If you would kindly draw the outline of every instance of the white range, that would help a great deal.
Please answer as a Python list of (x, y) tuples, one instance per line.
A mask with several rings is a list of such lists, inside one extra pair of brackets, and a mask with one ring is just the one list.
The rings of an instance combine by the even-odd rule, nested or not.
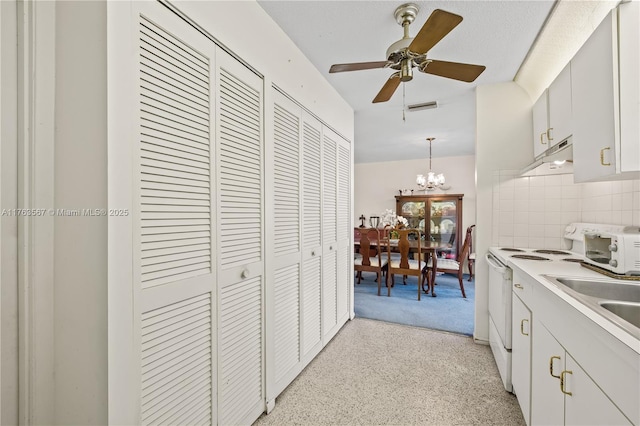
[(500, 247), (491, 247), (486, 256), (489, 267), (489, 297), (488, 302), (490, 326), (489, 331), (489, 341), (506, 391), (512, 391), (511, 376), (512, 296), (512, 270), (507, 265), (511, 257), (529, 262), (543, 262), (548, 263), (567, 262), (580, 263), (584, 257), (567, 250), (531, 249)]

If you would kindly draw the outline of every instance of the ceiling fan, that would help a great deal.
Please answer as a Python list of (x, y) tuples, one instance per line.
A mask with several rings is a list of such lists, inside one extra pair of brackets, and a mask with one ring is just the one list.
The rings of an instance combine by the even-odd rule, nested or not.
[(331, 73), (381, 68), (390, 68), (396, 70), (387, 81), (374, 99), (372, 103), (385, 102), (390, 99), (401, 82), (407, 82), (413, 79), (413, 67), (425, 73), (467, 82), (472, 82), (485, 70), (486, 66), (427, 59), (427, 52), (463, 20), (461, 16), (438, 9), (434, 10), (414, 39), (409, 36), (409, 26), (416, 18), (418, 11), (418, 6), (412, 3), (400, 5), (394, 12), (395, 20), (405, 29), (403, 38), (392, 44), (387, 50), (387, 60), (385, 61), (338, 64), (332, 65), (329, 71)]

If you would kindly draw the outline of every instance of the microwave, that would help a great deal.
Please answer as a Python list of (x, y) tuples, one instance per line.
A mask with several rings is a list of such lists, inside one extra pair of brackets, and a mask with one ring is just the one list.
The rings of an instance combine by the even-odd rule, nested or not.
[(584, 233), (585, 262), (603, 268), (615, 274), (633, 276), (640, 276), (640, 227), (625, 227), (622, 232)]

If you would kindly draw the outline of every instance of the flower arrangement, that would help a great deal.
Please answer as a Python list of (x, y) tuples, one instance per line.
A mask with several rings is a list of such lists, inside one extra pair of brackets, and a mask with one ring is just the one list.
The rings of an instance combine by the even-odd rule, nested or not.
[(408, 226), (408, 222), (406, 218), (396, 215), (396, 213), (389, 209), (386, 209), (384, 213), (381, 217), (381, 226), (388, 226), (402, 228)]

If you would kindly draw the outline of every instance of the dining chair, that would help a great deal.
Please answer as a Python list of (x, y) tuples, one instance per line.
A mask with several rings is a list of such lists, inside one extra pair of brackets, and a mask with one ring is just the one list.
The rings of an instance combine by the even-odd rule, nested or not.
[(359, 234), (359, 251), (355, 255), (354, 264), (354, 268), (357, 273), (358, 280), (356, 284), (360, 284), (362, 272), (375, 272), (377, 275), (378, 289), (378, 296), (380, 295), (382, 278), (388, 263), (385, 255), (383, 256), (379, 247), (380, 237), (380, 231), (376, 228), (356, 228), (356, 233)]
[[(436, 272), (442, 273), (453, 274), (457, 275), (463, 298), (466, 298), (463, 282), (463, 267), (465, 259), (467, 259), (469, 253), (471, 242), (471, 233), (468, 228), (463, 245), (459, 254), (457, 260), (449, 259), (437, 259)], [(429, 258), (422, 271), (422, 277), (421, 288), (426, 278), (429, 289), (434, 288), (431, 282), (432, 270), (432, 259)]]
[(467, 257), (467, 263), (469, 271), (469, 276), (468, 281), (471, 281), (473, 278), (473, 268), (475, 263), (476, 255), (473, 249), (473, 242), (472, 235), (473, 229), (476, 225), (475, 224), (468, 227), (466, 233), (466, 239), (468, 237), (470, 241), (469, 246), (469, 253)]
[[(421, 255), (421, 233), (419, 229), (411, 228), (391, 228), (391, 231), (395, 231), (398, 235), (397, 250), (398, 257), (392, 255), (392, 244), (388, 244), (387, 249), (389, 261), (387, 269), (387, 275), (386, 279), (388, 291), (388, 296), (390, 296), (391, 288), (394, 284), (394, 275), (399, 274), (403, 275), (403, 279), (410, 275), (420, 277), (424, 262)], [(412, 248), (414, 248), (418, 254), (417, 259), (411, 259), (409, 255)], [(421, 286), (418, 284), (418, 300), (420, 300), (421, 294)], [(416, 239), (410, 241), (408, 236), (413, 235)]]

